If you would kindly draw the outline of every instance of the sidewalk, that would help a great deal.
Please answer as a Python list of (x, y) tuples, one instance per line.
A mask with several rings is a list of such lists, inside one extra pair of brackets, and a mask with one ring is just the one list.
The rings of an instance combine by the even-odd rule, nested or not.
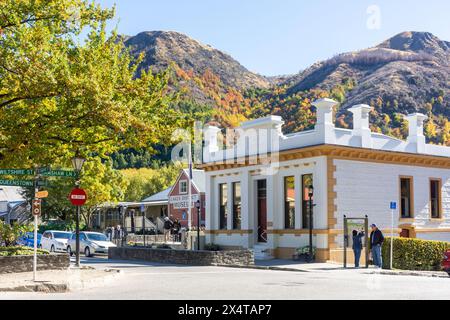
[(103, 285), (117, 278), (121, 273), (116, 270), (99, 270), (91, 268), (83, 268), (81, 269), (71, 268), (67, 270), (59, 270), (37, 271), (37, 282), (33, 281), (33, 272), (6, 274), (0, 275), (0, 292), (33, 292), (60, 293), (75, 290), (85, 289)]
[(367, 269), (363, 267), (356, 269), (352, 267), (344, 268), (342, 264), (333, 263), (329, 262), (325, 263), (309, 263), (290, 260), (274, 259), (272, 260), (256, 260), (254, 266), (228, 266), (228, 267), (257, 269), (281, 271), (304, 272), (318, 272), (341, 271), (349, 271), (353, 272), (373, 274), (396, 275), (417, 276), (430, 277), (449, 278), (449, 275), (443, 271), (421, 271), (399, 270), (393, 270), (379, 269), (371, 266)]

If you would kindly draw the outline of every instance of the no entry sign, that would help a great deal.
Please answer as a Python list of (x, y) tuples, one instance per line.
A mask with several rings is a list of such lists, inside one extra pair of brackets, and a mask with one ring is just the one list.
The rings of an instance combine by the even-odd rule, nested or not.
[(85, 191), (83, 189), (77, 188), (75, 189), (73, 189), (69, 196), (69, 198), (72, 204), (76, 206), (81, 206), (85, 204), (87, 199), (87, 195)]

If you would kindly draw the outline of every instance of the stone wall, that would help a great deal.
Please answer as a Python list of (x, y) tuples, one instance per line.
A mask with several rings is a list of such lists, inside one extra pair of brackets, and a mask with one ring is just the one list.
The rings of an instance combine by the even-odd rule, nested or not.
[[(0, 274), (9, 273), (25, 272), (29, 272), (33, 271), (33, 255), (29, 256), (10, 256), (0, 257)], [(52, 270), (65, 269), (69, 268), (70, 264), (70, 260), (69, 255), (65, 254), (51, 254), (47, 255), (37, 255), (37, 270)]]
[(221, 251), (201, 251), (179, 250), (158, 249), (144, 248), (120, 247), (115, 248), (110, 248), (108, 255), (109, 259), (134, 260), (141, 260), (162, 263), (205, 266), (210, 265), (254, 265), (254, 256), (253, 251), (249, 250)]

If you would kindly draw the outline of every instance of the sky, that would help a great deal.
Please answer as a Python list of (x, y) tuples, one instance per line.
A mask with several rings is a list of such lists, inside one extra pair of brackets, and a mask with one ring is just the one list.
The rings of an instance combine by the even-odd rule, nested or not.
[(338, 0), (162, 0), (96, 0), (104, 7), (116, 6), (116, 18), (110, 23), (109, 28), (117, 27), (120, 34), (135, 35), (144, 31), (160, 30), (181, 32), (199, 41), (229, 54), (251, 71), (264, 75), (271, 76), (297, 73), (315, 63), (340, 53), (372, 47), (403, 31), (429, 31), (443, 40), (450, 41), (450, 1), (446, 0)]

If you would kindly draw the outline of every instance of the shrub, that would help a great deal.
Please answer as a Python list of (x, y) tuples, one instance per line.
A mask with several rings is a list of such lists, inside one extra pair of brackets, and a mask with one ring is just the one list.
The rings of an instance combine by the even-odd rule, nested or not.
[[(16, 246), (12, 247), (0, 247), (0, 256), (16, 256), (27, 255), (25, 256), (32, 255), (34, 254), (33, 248), (21, 246)], [(46, 250), (38, 249), (37, 252), (39, 254), (48, 254), (50, 253)]]
[[(39, 233), (43, 233), (48, 230), (63, 231), (75, 231), (76, 225), (75, 226), (75, 221), (51, 221), (46, 224), (40, 225), (38, 231)], [(87, 227), (84, 223), (80, 221), (80, 231), (87, 231)]]
[[(450, 249), (450, 242), (435, 241), (416, 239), (393, 237), (393, 268), (397, 269), (410, 270), (437, 271), (441, 270), (441, 263), (443, 259), (444, 252), (448, 249)], [(387, 237), (382, 246), (383, 268), (389, 268), (390, 264), (390, 250), (391, 238)]]
[(172, 249), (172, 247), (166, 244), (160, 244), (159, 246), (158, 244), (156, 248), (159, 249)]
[(204, 249), (204, 250), (209, 251), (221, 251), (221, 247), (219, 245), (211, 243), (207, 244), (205, 244)]
[(25, 234), (25, 233), (33, 230), (31, 226), (27, 225), (15, 224), (10, 225), (5, 222), (1, 221), (0, 222), (0, 244), (4, 243), (6, 247), (10, 246), (14, 246), (19, 238)]

